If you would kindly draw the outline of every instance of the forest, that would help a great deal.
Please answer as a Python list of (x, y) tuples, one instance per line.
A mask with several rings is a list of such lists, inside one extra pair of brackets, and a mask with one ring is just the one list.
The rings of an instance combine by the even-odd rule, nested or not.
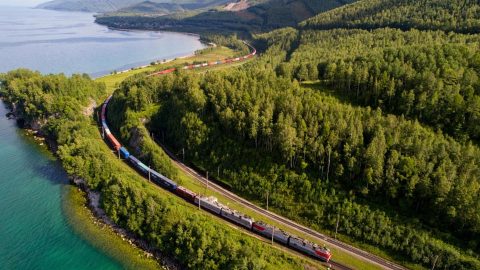
[[(479, 176), (480, 150), (470, 143), (462, 144), (402, 117), (384, 116), (380, 109), (375, 110), (352, 107), (280, 76), (256, 63), (258, 66), (201, 75), (183, 73), (159, 78), (138, 78), (124, 82), (113, 98), (117, 113), (112, 123), (120, 123), (133, 113), (145, 111), (152, 117), (146, 121), (149, 130), (176, 150), (186, 149), (186, 158), (199, 167), (213, 172), (220, 171), (220, 179), (228, 184), (237, 192), (257, 201), (264, 201), (267, 190), (271, 194), (270, 203), (282, 213), (317, 228), (334, 228), (337, 214), (341, 216), (340, 231), (352, 237), (402, 254), (413, 261), (430, 265), (437, 254), (442, 254), (438, 265), (460, 269), (479, 268), (479, 262), (477, 257), (480, 216), (476, 210), (479, 206)], [(123, 136), (129, 138), (131, 131), (120, 124)], [(454, 245), (462, 246), (467, 252), (459, 252)], [(392, 209), (397, 209), (399, 214), (392, 214)]]
[[(120, 161), (103, 140), (97, 122), (84, 112), (85, 108), (99, 100), (105, 99), (105, 86), (92, 80), (86, 75), (74, 75), (69, 78), (62, 75), (48, 75), (44, 76), (39, 73), (26, 70), (17, 70), (4, 74), (0, 74), (0, 96), (7, 103), (16, 109), (18, 117), (24, 118), (27, 123), (37, 122), (41, 124), (41, 131), (50, 139), (54, 140), (58, 147), (56, 153), (69, 176), (83, 178), (91, 189), (101, 192), (101, 206), (113, 221), (136, 235), (145, 239), (155, 248), (176, 260), (181, 266), (192, 269), (304, 269), (308, 263), (271, 247), (224, 224), (173, 195), (149, 184), (133, 170)], [(167, 168), (170, 160), (166, 164)]]
[(319, 1), (303, 0), (248, 0), (248, 8), (243, 10), (233, 11), (225, 10), (222, 6), (205, 10), (196, 10), (188, 12), (182, 12), (161, 16), (149, 14), (127, 14), (117, 13), (103, 14), (96, 17), (96, 22), (111, 27), (126, 29), (139, 29), (156, 30), (161, 29), (173, 31), (190, 32), (205, 34), (214, 33), (220, 34), (237, 33), (243, 36), (248, 36), (252, 33), (263, 32), (282, 27), (291, 26), (295, 26), (300, 22), (317, 14), (324, 11), (330, 10), (343, 5), (354, 2), (354, 0), (323, 0)]
[(113, 101), (117, 113), (114, 122), (121, 130), (124, 139), (131, 140), (131, 130), (121, 123), (134, 121), (139, 114), (144, 122), (135, 121), (136, 127), (143, 126), (175, 151), (185, 149), (187, 159), (192, 165), (207, 171), (218, 172), (217, 179), (244, 196), (263, 205), (268, 192), (271, 206), (281, 213), (316, 229), (333, 231), (339, 219), (339, 232), (361, 243), (368, 243), (400, 256), (399, 260), (414, 262), (429, 267), (460, 269), (480, 269), (480, 215), (477, 210), (480, 205), (480, 150), (478, 146), (480, 120), (479, 36), (438, 31), (433, 23), (428, 30), (382, 28), (374, 30), (352, 29), (314, 30), (302, 23), (298, 29), (286, 28), (255, 36), (254, 45), (264, 53), (257, 61), (236, 69), (199, 75), (182, 72), (162, 78), (133, 78), (122, 84)]
[(416, 120), (452, 136), (461, 141), (472, 140), (478, 142), (480, 134), (480, 53), (478, 49), (480, 42), (479, 36), (431, 31), (380, 29), (370, 31), (356, 30), (305, 31), (299, 32), (291, 30), (289, 36), (293, 35), (300, 45), (292, 50), (288, 62), (281, 63), (276, 69), (280, 76), (295, 79), (299, 81), (321, 80), (317, 83), (325, 89), (334, 90), (336, 95), (348, 100), (354, 104), (379, 108), (386, 112)]
[(306, 21), (301, 23), (302, 27), (313, 29), (324, 30), (338, 28), (350, 28), (373, 29), (387, 27), (396, 28), (404, 30), (408, 30), (413, 28), (423, 30), (438, 30), (459, 32), (466, 33), (480, 33), (480, 3), (476, 0), (423, 0), (419, 1), (413, 0), (369, 0), (367, 1), (360, 1), (318, 15)]
[[(373, 246), (400, 263), (439, 269), (480, 269), (480, 68), (479, 3), (471, 0), (385, 0), (367, 0), (354, 3), (323, 13), (296, 26), (254, 35), (252, 42), (261, 54), (256, 60), (239, 67), (198, 73), (180, 71), (161, 77), (133, 76), (123, 82), (115, 93), (111, 103), (109, 119), (112, 129), (133, 152), (158, 171), (174, 178), (177, 172), (166, 155), (155, 143), (160, 141), (176, 153), (185, 152), (185, 160), (189, 165), (212, 173), (217, 181), (263, 207), (268, 196), (271, 210), (330, 235), (338, 228), (339, 237), (359, 245)], [(154, 243), (188, 262), (188, 267), (200, 269), (201, 264), (222, 268), (247, 268), (258, 263), (262, 268), (274, 260), (267, 256), (258, 258), (252, 254), (241, 254), (236, 245), (226, 240), (233, 232), (206, 221), (201, 214), (191, 217), (174, 207), (168, 207), (168, 199), (140, 192), (125, 177), (128, 173), (104, 160), (99, 140), (84, 140), (98, 132), (85, 117), (78, 114), (78, 105), (86, 106), (90, 97), (103, 96), (102, 86), (91, 83), (87, 77), (78, 75), (71, 78), (49, 76), (39, 79), (39, 75), (18, 71), (3, 76), (0, 93), (9, 101), (18, 105), (26, 116), (47, 122), (46, 128), (61, 145), (59, 153), (69, 173), (86, 177), (91, 185), (105, 193), (103, 204), (112, 218)], [(202, 240), (202, 252), (208, 246), (213, 251), (197, 259), (189, 241), (171, 243), (167, 241), (184, 234)], [(205, 40), (241, 50), (247, 49), (236, 38), (208, 35)], [(133, 27), (157, 29), (161, 23), (152, 18), (132, 19), (123, 22)], [(216, 246), (209, 241), (211, 237), (225, 243), (226, 249), (246, 257), (241, 263), (221, 256), (222, 245)], [(87, 94), (62, 92), (57, 86), (66, 86), (79, 83)], [(238, 30), (255, 29), (253, 23), (228, 25)], [(154, 219), (144, 219), (152, 202), (157, 211)], [(193, 221), (209, 226), (187, 230), (184, 225)], [(263, 252), (262, 247), (246, 240), (246, 244)], [(173, 220), (177, 210), (184, 219)]]

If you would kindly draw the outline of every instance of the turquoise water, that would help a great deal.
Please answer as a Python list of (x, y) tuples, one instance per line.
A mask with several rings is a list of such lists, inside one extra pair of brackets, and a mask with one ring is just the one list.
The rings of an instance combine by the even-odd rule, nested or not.
[(96, 76), (107, 74), (114, 70), (118, 71), (149, 63), (153, 60), (159, 60), (168, 59), (189, 54), (203, 47), (198, 37), (183, 34), (163, 32), (117, 31), (95, 24), (93, 13), (63, 12), (26, 8), (5, 7), (0, 7), (0, 73), (20, 67), (25, 67), (47, 73), (62, 73), (69, 74), (83, 72)]
[[(62, 212), (62, 195), (68, 182), (67, 177), (59, 163), (54, 160), (40, 147), (23, 135), (23, 131), (16, 128), (15, 121), (9, 120), (4, 115), (8, 112), (0, 101), (0, 269), (49, 269), (122, 269), (120, 264), (92, 246), (73, 231)], [(52, 73), (63, 72), (67, 74), (78, 72), (87, 73), (94, 76), (148, 62), (155, 59), (163, 59), (188, 54), (203, 47), (197, 37), (172, 33), (154, 33), (113, 31), (94, 24), (92, 14), (59, 12), (21, 8), (0, 7), (0, 73), (20, 67), (39, 70), (44, 73)]]
[(4, 117), (7, 112), (4, 105), (0, 103), (0, 226), (0, 269), (120, 269), (120, 265), (91, 246), (73, 232), (62, 214), (62, 190), (68, 182), (67, 177), (58, 162), (54, 161), (33, 142), (22, 135), (22, 131), (18, 130), (14, 121)]

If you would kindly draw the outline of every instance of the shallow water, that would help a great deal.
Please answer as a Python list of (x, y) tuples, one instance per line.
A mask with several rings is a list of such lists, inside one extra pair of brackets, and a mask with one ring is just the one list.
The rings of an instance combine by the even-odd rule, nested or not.
[(90, 245), (74, 233), (62, 214), (61, 199), (62, 188), (68, 183), (67, 177), (60, 165), (30, 139), (25, 136), (16, 126), (15, 121), (3, 117), (7, 112), (3, 104), (0, 104), (0, 207), (0, 269), (121, 269), (120, 265)]

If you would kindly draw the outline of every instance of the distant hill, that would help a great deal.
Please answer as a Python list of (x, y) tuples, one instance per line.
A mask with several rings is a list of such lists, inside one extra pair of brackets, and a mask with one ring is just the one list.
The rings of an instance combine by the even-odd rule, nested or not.
[[(120, 10), (130, 11), (127, 8), (132, 7), (132, 11), (138, 10), (147, 13), (155, 12), (155, 10), (161, 10), (171, 12), (177, 10), (178, 5), (182, 5), (182, 9), (193, 9), (206, 7), (235, 2), (230, 0), (151, 0), (145, 3), (145, 0), (54, 0), (37, 6), (37, 8), (72, 11), (97, 12), (114, 12)], [(163, 6), (157, 6), (154, 4), (170, 4)]]
[(295, 26), (300, 22), (313, 16), (321, 12), (327, 11), (355, 1), (355, 0), (246, 0), (240, 1), (228, 1), (234, 3), (226, 4), (221, 8), (199, 11), (190, 12), (182, 14), (174, 14), (167, 16), (142, 16), (142, 13), (137, 16), (125, 16), (121, 14), (109, 14), (97, 17), (97, 22), (111, 27), (137, 29), (168, 30), (195, 32), (252, 32), (263, 31), (288, 26)]
[(146, 1), (135, 5), (121, 9), (117, 12), (124, 13), (130, 13), (153, 14), (169, 14), (175, 12), (182, 12), (186, 10), (181, 6), (182, 5), (167, 3), (157, 3), (150, 1)]
[[(222, 0), (200, 1), (175, 1), (175, 3), (163, 3), (155, 2), (148, 0), (119, 10), (114, 12), (117, 13), (150, 14), (163, 15), (191, 10), (210, 8), (223, 5), (230, 4), (235, 4), (235, 0)], [(180, 3), (185, 2), (182, 4)]]
[(480, 2), (476, 0), (424, 0), (420, 1), (416, 0), (364, 0), (319, 15), (303, 23), (304, 27), (316, 29), (351, 28), (373, 29), (377, 28), (388, 27), (399, 28), (405, 30), (413, 28), (475, 33), (480, 33)]
[(39, 8), (57, 10), (75, 11), (92, 12), (108, 12), (113, 11), (129, 6), (130, 6), (138, 3), (142, 1), (134, 0), (54, 0), (49, 2), (41, 4), (36, 8)]

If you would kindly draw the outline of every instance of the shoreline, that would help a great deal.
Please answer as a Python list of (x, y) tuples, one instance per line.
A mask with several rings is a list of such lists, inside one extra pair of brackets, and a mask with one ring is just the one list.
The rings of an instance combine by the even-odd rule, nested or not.
[(93, 217), (95, 225), (98, 226), (98, 223), (108, 227), (115, 235), (132, 247), (142, 252), (145, 257), (157, 261), (162, 269), (171, 270), (184, 270), (178, 263), (164, 254), (161, 253), (150, 245), (144, 240), (113, 222), (107, 215), (100, 205), (101, 194), (98, 191), (90, 190), (83, 179), (78, 177), (70, 177), (70, 180), (74, 188), (81, 190), (83, 196), (86, 200), (86, 206), (89, 212)]
[[(128, 69), (123, 70), (115, 72), (111, 72), (107, 74), (101, 76), (95, 77), (91, 77), (95, 80), (118, 74), (123, 74), (131, 71), (134, 70), (145, 69), (143, 68), (153, 67), (154, 65), (148, 64), (147, 65), (135, 66)], [(161, 65), (167, 64), (176, 60), (183, 59), (185, 59), (196, 56), (196, 50), (195, 52), (189, 54), (183, 55), (177, 57), (166, 59), (163, 61), (156, 61), (152, 60), (152, 62), (155, 62), (155, 65)], [(212, 48), (216, 48), (218, 46), (214, 43), (209, 43), (208, 46), (197, 51), (199, 51)], [(141, 31), (148, 31), (146, 30), (138, 30)], [(204, 44), (203, 41), (202, 44)], [(184, 33), (179, 33), (182, 34)]]
[[(101, 194), (97, 191), (89, 189), (84, 179), (68, 174), (69, 182), (64, 186), (78, 189), (82, 192), (81, 197), (87, 201), (83, 206), (87, 208), (88, 212), (92, 219), (90, 225), (98, 227), (106, 226), (119, 240), (126, 243), (131, 248), (144, 256), (143, 260), (148, 259), (155, 261), (161, 269), (170, 270), (183, 270), (179, 263), (158, 251), (141, 238), (128, 231), (112, 221), (107, 215), (100, 205)], [(19, 118), (13, 105), (7, 102), (0, 95), (0, 100), (10, 112), (3, 117), (16, 122), (16, 127), (29, 137), (30, 137), (35, 144), (41, 147), (57, 158), (55, 151), (58, 147), (56, 141), (41, 133), (39, 129), (28, 126), (21, 127), (18, 123)], [(81, 234), (88, 234), (79, 227), (86, 226), (78, 223), (68, 222), (72, 228), (76, 233), (80, 233), (82, 238), (90, 244), (94, 246), (107, 255), (113, 258), (124, 267), (128, 269), (136, 269), (136, 267), (127, 267), (125, 262), (113, 255), (115, 252), (110, 249), (99, 247), (95, 241), (96, 237), (92, 233), (91, 238)], [(76, 207), (76, 201), (70, 200), (62, 200), (62, 209), (72, 209)], [(69, 211), (74, 216), (73, 219), (82, 219), (82, 215), (76, 211)], [(64, 211), (63, 210), (64, 217), (73, 218)], [(110, 237), (107, 235), (101, 235), (105, 237)]]

